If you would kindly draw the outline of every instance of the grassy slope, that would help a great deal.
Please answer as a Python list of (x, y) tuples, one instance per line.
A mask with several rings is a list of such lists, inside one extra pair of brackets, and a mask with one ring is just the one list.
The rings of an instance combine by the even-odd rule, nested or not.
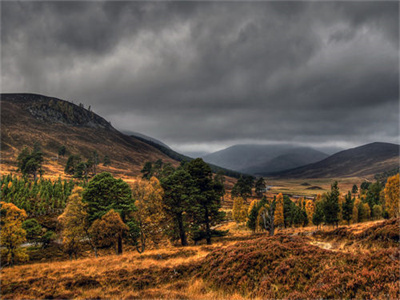
[[(263, 234), (251, 235), (247, 232), (238, 230), (231, 224), (225, 225), (231, 228), (231, 235), (220, 239), (212, 246), (173, 247), (147, 251), (141, 255), (131, 251), (120, 256), (111, 255), (98, 258), (87, 258), (74, 261), (35, 264), (3, 269), (1, 273), (1, 284), (2, 298), (168, 298), (188, 299), (222, 298), (240, 299), (244, 297), (271, 298), (399, 298), (398, 282), (400, 261), (396, 237), (382, 249), (377, 242), (380, 236), (398, 237), (398, 221), (390, 221), (369, 223), (350, 231), (355, 232), (376, 247), (358, 248), (358, 251), (326, 250), (312, 244), (318, 236), (299, 235), (293, 236), (290, 231), (280, 232), (274, 237), (267, 237)], [(325, 243), (333, 233), (328, 230), (324, 237)], [(355, 237), (349, 233), (349, 242)], [(346, 234), (341, 238), (346, 239)]]
[(351, 149), (345, 150), (335, 154), (321, 161), (301, 167), (290, 170), (280, 172), (271, 175), (282, 178), (321, 178), (344, 177), (359, 177), (372, 175), (390, 170), (399, 166), (400, 146), (395, 144), (383, 143), (376, 142)]
[[(72, 124), (51, 123), (37, 119), (31, 115), (27, 109), (31, 102), (14, 101), (10, 99), (2, 99), (1, 104), (1, 174), (16, 170), (16, 158), (24, 146), (32, 147), (35, 140), (40, 142), (45, 157), (44, 165), (45, 177), (53, 177), (64, 176), (63, 172), (66, 161), (66, 156), (58, 161), (51, 159), (57, 156), (58, 149), (61, 145), (65, 145), (69, 154), (79, 154), (84, 159), (89, 157), (94, 150), (98, 151), (100, 162), (106, 154), (111, 158), (112, 163), (111, 167), (104, 167), (100, 164), (99, 171), (108, 171), (119, 177), (132, 177), (139, 174), (144, 162), (161, 159), (165, 162), (170, 162), (177, 166), (177, 161), (172, 159), (157, 149), (137, 139), (125, 135), (112, 128), (93, 128), (86, 126), (76, 126)], [(77, 113), (85, 109), (69, 104), (74, 107)], [(50, 98), (44, 98), (44, 103), (48, 103)]]
[[(302, 179), (289, 179), (267, 178), (266, 179), (267, 184), (273, 186), (270, 191), (270, 193), (279, 193), (297, 195), (311, 196), (315, 196), (319, 194), (330, 191), (331, 185), (335, 180), (338, 181), (338, 185), (341, 193), (347, 193), (347, 191), (351, 191), (354, 184), (356, 184), (359, 188), (361, 183), (365, 180), (373, 181), (372, 175), (367, 177), (346, 177), (342, 178), (338, 177), (334, 178), (324, 178)], [(312, 189), (312, 187), (319, 187), (322, 189)]]

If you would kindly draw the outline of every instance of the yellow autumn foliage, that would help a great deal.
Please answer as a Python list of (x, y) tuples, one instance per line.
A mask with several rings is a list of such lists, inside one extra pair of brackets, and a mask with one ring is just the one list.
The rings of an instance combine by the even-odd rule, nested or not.
[(385, 197), (384, 196), (385, 202), (385, 206), (386, 210), (391, 218), (394, 217), (398, 217), (400, 214), (399, 200), (400, 198), (400, 191), (399, 187), (400, 185), (400, 181), (399, 174), (396, 175), (388, 178), (384, 191)]
[(277, 226), (283, 226), (284, 224), (284, 202), (282, 193), (279, 193), (276, 199), (276, 204), (274, 216), (274, 225)]
[(13, 265), (15, 262), (28, 260), (28, 256), (24, 248), (18, 247), (26, 241), (26, 231), (22, 227), (22, 223), (27, 217), (25, 210), (19, 208), (12, 203), (0, 202), (1, 218), (0, 245), (2, 249), (1, 253), (2, 259), (4, 259), (9, 265)]

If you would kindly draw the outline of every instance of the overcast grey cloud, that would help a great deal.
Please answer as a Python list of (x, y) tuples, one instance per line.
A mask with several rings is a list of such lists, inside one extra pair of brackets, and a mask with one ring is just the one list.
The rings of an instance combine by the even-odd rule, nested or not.
[(212, 150), (238, 143), (262, 143), (293, 142), (314, 145), (353, 146), (375, 141), (399, 142), (399, 4), (393, 1), (359, 2), (167, 2), (1, 2), (1, 66), (2, 92), (29, 92), (43, 94), (90, 105), (98, 113), (111, 121), (117, 129), (140, 132), (159, 139), (179, 150)]

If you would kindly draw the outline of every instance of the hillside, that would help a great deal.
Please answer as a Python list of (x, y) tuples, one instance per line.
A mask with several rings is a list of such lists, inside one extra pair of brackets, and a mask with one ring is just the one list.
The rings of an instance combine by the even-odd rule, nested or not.
[(203, 159), (207, 162), (226, 168), (250, 174), (266, 174), (294, 168), (321, 160), (329, 156), (328, 155), (312, 148), (295, 146), (286, 144), (272, 145), (255, 145), (250, 144), (246, 145), (235, 145), (230, 147), (204, 156)]
[[(99, 164), (99, 171), (108, 171), (119, 177), (138, 175), (145, 161), (154, 161), (158, 159), (177, 165), (178, 162), (154, 147), (136, 138), (125, 135), (116, 130), (110, 123), (93, 112), (67, 101), (35, 94), (1, 94), (1, 173), (15, 171), (17, 154), (26, 146), (32, 148), (35, 141), (39, 142), (44, 153), (44, 166), (45, 176), (55, 176), (62, 175), (68, 155), (77, 154), (84, 158), (88, 158), (94, 150), (98, 151), (100, 162), (107, 154), (111, 160), (111, 166), (105, 167)], [(67, 153), (65, 157), (57, 159), (58, 150), (61, 145), (66, 145)]]
[(138, 132), (126, 131), (122, 131), (122, 133), (123, 133), (130, 136), (137, 138), (141, 140), (144, 140), (149, 141), (162, 146), (170, 149), (170, 147), (161, 141), (157, 139), (146, 135)]
[(276, 177), (287, 178), (322, 178), (367, 176), (387, 171), (395, 168), (399, 166), (399, 154), (400, 146), (394, 144), (377, 142), (342, 151), (331, 156), (321, 161), (291, 170), (281, 172), (274, 174)]
[[(240, 231), (221, 238), (214, 245), (204, 246), (172, 247), (146, 251), (142, 254), (131, 251), (120, 256), (112, 255), (103, 255), (98, 258), (88, 257), (77, 260), (30, 264), (1, 269), (1, 290), (3, 299), (53, 299), (86, 298), (90, 299), (109, 298), (159, 299), (163, 298), (180, 299), (322, 299), (344, 298), (349, 299), (373, 299), (378, 298), (399, 299), (399, 273), (398, 228), (399, 219), (362, 224), (363, 228), (359, 229), (360, 224), (338, 228), (332, 231), (315, 231), (315, 227), (303, 232), (285, 228), (275, 236), (269, 237), (262, 233), (256, 234)], [(342, 232), (340, 245), (336, 243), (337, 231)]]

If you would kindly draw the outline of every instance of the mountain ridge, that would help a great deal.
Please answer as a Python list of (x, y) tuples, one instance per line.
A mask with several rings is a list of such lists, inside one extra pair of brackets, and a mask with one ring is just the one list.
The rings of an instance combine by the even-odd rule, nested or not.
[(382, 142), (374, 142), (338, 152), (321, 161), (304, 166), (272, 174), (271, 175), (282, 178), (317, 178), (340, 177), (363, 176), (372, 175), (392, 169), (399, 166), (400, 145)]
[[(203, 159), (207, 162), (227, 168), (242, 172), (253, 174), (259, 174), (266, 170), (269, 172), (280, 171), (300, 166), (326, 158), (328, 155), (322, 152), (309, 147), (305, 147), (287, 144), (265, 145), (243, 144), (238, 144), (216, 152), (203, 156)], [(286, 154), (286, 159), (278, 159)]]

